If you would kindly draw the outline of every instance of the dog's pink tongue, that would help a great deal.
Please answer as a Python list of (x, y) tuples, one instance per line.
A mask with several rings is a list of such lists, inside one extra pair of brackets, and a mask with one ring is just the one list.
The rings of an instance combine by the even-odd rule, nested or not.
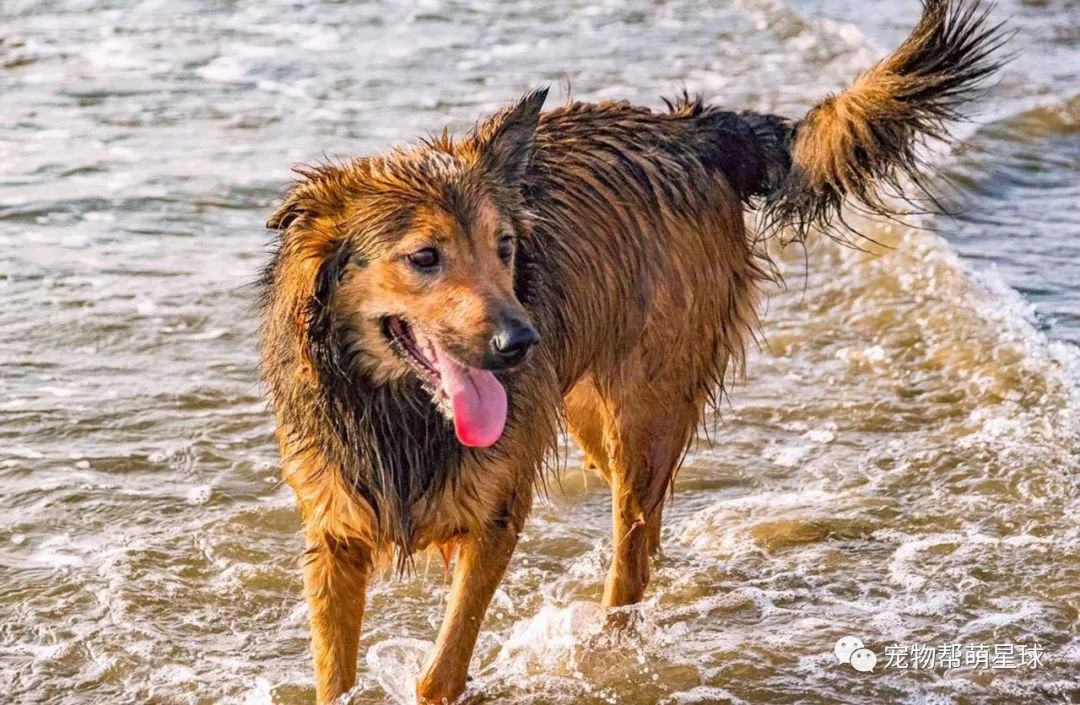
[(450, 400), (453, 409), (455, 429), (458, 440), (464, 445), (475, 447), (488, 447), (495, 443), (501, 435), (505, 425), (507, 413), (507, 398), (505, 390), (494, 374), (489, 371), (462, 366), (438, 348), (436, 365), (440, 375), (442, 389)]

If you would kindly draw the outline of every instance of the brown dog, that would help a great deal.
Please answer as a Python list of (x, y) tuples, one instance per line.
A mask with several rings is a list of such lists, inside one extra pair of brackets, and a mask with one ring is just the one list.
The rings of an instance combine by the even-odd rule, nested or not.
[(926, 0), (924, 15), (902, 47), (797, 122), (772, 115), (727, 112), (684, 97), (664, 114), (622, 103), (573, 104), (540, 114), (546, 91), (537, 91), (482, 123), (464, 139), (441, 138), (384, 156), (307, 169), (267, 224), (279, 233), (277, 250), (265, 273), (261, 364), (274, 406), (285, 478), (296, 492), (306, 538), (305, 591), (309, 603), (318, 703), (328, 703), (353, 687), (366, 586), (379, 557), (396, 553), (402, 567), (419, 548), (432, 547), (457, 556), (447, 614), (417, 691), (421, 701), (452, 701), (463, 692), (472, 651), (489, 601), (500, 581), (530, 509), (535, 482), (563, 421), (612, 488), (614, 556), (602, 596), (605, 606), (639, 602), (648, 583), (650, 554), (658, 544), (663, 498), (709, 401), (744, 354), (768, 260), (743, 229), (743, 206), (759, 208), (769, 231), (793, 226), (796, 237), (838, 221), (845, 198), (887, 214), (877, 189), (918, 180), (915, 146), (922, 136), (944, 136), (942, 124), (998, 65), (989, 55), (1003, 42), (1000, 27), (989, 26), (976, 1)]

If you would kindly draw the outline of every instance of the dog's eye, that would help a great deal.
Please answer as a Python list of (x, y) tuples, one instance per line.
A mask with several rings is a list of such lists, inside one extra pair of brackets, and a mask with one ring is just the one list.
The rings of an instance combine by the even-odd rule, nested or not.
[(516, 237), (509, 235), (500, 238), (497, 249), (498, 255), (504, 263), (509, 263), (513, 256), (516, 244)]
[(429, 272), (437, 267), (440, 262), (440, 256), (438, 251), (434, 248), (428, 247), (417, 251), (408, 255), (407, 258), (412, 265), (417, 269), (425, 272)]

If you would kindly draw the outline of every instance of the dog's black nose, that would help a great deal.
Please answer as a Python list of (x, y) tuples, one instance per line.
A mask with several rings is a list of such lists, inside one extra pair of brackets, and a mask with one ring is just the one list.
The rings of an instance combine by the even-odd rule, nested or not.
[(516, 321), (504, 326), (492, 339), (491, 346), (500, 365), (504, 367), (511, 367), (523, 361), (530, 351), (540, 340), (540, 336), (534, 327), (527, 323)]

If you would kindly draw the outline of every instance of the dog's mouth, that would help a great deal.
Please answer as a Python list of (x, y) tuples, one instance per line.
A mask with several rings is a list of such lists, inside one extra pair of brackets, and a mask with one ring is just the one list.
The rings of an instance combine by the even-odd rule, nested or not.
[(503, 386), (491, 371), (467, 366), (453, 358), (432, 338), (425, 335), (403, 318), (391, 316), (382, 319), (382, 330), (391, 347), (409, 366), (431, 392), (433, 399), (442, 412), (453, 421), (457, 438), (465, 446), (486, 447), (495, 443), (504, 430), (507, 414), (507, 396)]

